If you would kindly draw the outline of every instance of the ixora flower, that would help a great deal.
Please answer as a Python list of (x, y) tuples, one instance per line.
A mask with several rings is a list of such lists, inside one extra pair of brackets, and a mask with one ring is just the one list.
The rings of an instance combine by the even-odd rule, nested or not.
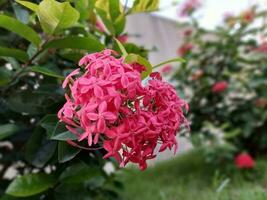
[(184, 56), (190, 52), (193, 48), (193, 44), (189, 43), (187, 43), (182, 45), (178, 48), (177, 53), (177, 55), (182, 56)]
[(185, 17), (191, 15), (197, 8), (201, 6), (201, 4), (199, 0), (186, 0), (181, 6), (178, 11), (178, 15), (181, 17)]
[[(79, 62), (80, 68), (73, 71), (63, 82), (63, 86), (66, 90), (66, 102), (58, 113), (58, 118), (66, 124), (66, 128), (78, 137), (78, 141), (93, 148), (98, 147), (103, 147), (107, 152), (104, 158), (114, 157), (119, 162), (121, 167), (125, 166), (129, 162), (138, 163), (141, 170), (147, 167), (146, 160), (156, 158), (155, 146), (160, 145), (159, 153), (167, 148), (177, 150), (177, 142), (175, 137), (182, 125), (189, 126), (183, 112), (188, 109), (187, 103), (178, 97), (174, 88), (168, 83), (162, 80), (160, 74), (156, 72), (152, 73), (146, 85), (142, 85), (141, 74), (146, 68), (139, 64), (128, 64), (124, 62), (124, 58), (116, 58), (116, 52), (109, 50), (104, 50), (103, 52), (90, 54), (83, 57)], [(75, 141), (70, 141), (69, 143), (79, 147)]]
[(220, 93), (224, 91), (228, 88), (228, 83), (225, 81), (218, 81), (220, 82), (216, 82), (212, 87), (212, 92), (215, 93)]
[(242, 154), (238, 154), (235, 158), (235, 164), (237, 168), (242, 169), (249, 169), (254, 167), (255, 166), (255, 162), (251, 155), (247, 153), (240, 153)]

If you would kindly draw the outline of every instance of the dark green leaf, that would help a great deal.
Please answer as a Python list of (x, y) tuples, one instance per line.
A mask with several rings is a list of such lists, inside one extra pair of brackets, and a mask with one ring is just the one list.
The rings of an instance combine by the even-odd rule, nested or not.
[(47, 76), (55, 77), (57, 78), (64, 79), (64, 76), (63, 76), (59, 74), (55, 71), (53, 71), (53, 70), (46, 67), (38, 66), (35, 66), (31, 67), (26, 68), (30, 71), (39, 73), (43, 74)]
[(93, 177), (101, 175), (100, 170), (96, 168), (92, 167), (90, 167), (84, 163), (78, 163), (67, 168), (61, 175), (59, 179), (61, 183), (72, 183), (72, 184), (76, 183), (80, 183), (84, 181), (88, 181)]
[(69, 144), (64, 141), (59, 141), (58, 144), (58, 159), (59, 163), (63, 163), (68, 161), (74, 158), (81, 150), (82, 149), (76, 148), (74, 147), (69, 145)]
[(44, 48), (63, 48), (78, 49), (82, 49), (87, 50), (90, 52), (95, 52), (100, 51), (104, 49), (104, 45), (99, 42), (95, 37), (90, 35), (91, 36), (83, 37), (74, 36), (57, 39), (53, 40), (46, 44)]
[(14, 18), (4, 15), (0, 14), (0, 27), (4, 28), (19, 35), (29, 41), (33, 43), (37, 46), (41, 43), (41, 39), (39, 36), (33, 29), (26, 25)]
[(10, 136), (17, 132), (19, 128), (17, 125), (13, 124), (3, 124), (5, 125), (0, 125), (0, 140), (6, 139), (5, 138)]
[(4, 47), (0, 47), (0, 56), (3, 56), (15, 58), (23, 62), (26, 62), (28, 60), (28, 56), (27, 53), (21, 50), (17, 49), (8, 48)]
[(76, 140), (77, 138), (78, 137), (66, 129), (64, 124), (62, 122), (58, 122), (54, 130), (53, 134), (50, 139), (55, 140), (59, 140), (63, 141), (70, 140)]
[(53, 155), (56, 149), (57, 144), (56, 141), (52, 141), (47, 139), (46, 134), (41, 130), (44, 130), (39, 127), (40, 128), (36, 128), (31, 137), (26, 145), (25, 154), (26, 160), (33, 165), (40, 168), (44, 166), (49, 160)]
[(0, 69), (0, 87), (5, 85), (9, 83), (12, 77), (11, 71), (7, 70), (7, 69), (3, 67), (1, 68)]
[(11, 182), (6, 191), (7, 194), (18, 197), (25, 197), (34, 195), (42, 192), (48, 189), (53, 186), (56, 182), (56, 181), (55, 177), (51, 174), (46, 174), (41, 173), (37, 174), (29, 174), (17, 177), (16, 179)]

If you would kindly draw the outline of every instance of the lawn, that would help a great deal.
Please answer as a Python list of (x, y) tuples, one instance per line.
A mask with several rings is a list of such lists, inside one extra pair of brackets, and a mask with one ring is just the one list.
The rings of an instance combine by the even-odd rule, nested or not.
[(160, 163), (153, 167), (148, 168), (147, 170), (142, 172), (138, 170), (130, 168), (122, 171), (121, 177), (125, 185), (123, 196), (125, 200), (205, 200), (267, 200), (267, 160), (259, 160), (256, 164), (256, 179), (255, 177), (250, 181), (242, 177), (238, 170), (237, 172), (227, 176), (222, 174), (214, 167), (205, 163), (204, 161), (204, 157), (200, 150), (193, 150), (169, 161)]

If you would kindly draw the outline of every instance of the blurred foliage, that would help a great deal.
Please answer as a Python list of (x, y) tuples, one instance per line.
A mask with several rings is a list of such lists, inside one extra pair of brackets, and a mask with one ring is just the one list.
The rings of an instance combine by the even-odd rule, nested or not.
[[(267, 27), (266, 21), (267, 13), (266, 9), (259, 11), (255, 6), (237, 16), (225, 16), (224, 23), (212, 31), (201, 28), (193, 15), (189, 16), (189, 23), (185, 25), (191, 27), (185, 29), (182, 47), (178, 50), (188, 61), (182, 64), (175, 73), (173, 78), (177, 83), (177, 89), (182, 91), (187, 88), (184, 95), (188, 100), (190, 104), (191, 122), (191, 139), (195, 145), (221, 145), (220, 147), (207, 152), (207, 159), (212, 162), (221, 165), (227, 161), (233, 161), (233, 156), (237, 153), (244, 151), (250, 152), (253, 156), (258, 156), (262, 154), (267, 154), (267, 63), (266, 55), (267, 51), (267, 39), (266, 41)], [(219, 91), (214, 91), (214, 85), (222, 82), (226, 83), (226, 88)], [(189, 49), (181, 48), (190, 45)]]
[[(61, 86), (61, 82), (68, 73), (77, 67), (77, 62), (84, 54), (99, 51), (108, 48), (120, 51), (114, 39), (124, 34), (124, 29), (126, 21), (126, 15), (133, 13), (151, 11), (157, 9), (158, 1), (135, 1), (133, 8), (127, 9), (120, 4), (119, 0), (80, 0), (58, 1), (52, 0), (18, 1), (0, 0), (0, 138), (0, 192), (1, 200), (26, 199), (59, 199), (63, 200), (74, 199), (78, 200), (103, 199), (120, 199), (117, 192), (122, 186), (113, 173), (107, 173), (103, 168), (108, 162), (102, 159), (104, 153), (102, 149), (94, 151), (90, 151), (82, 149), (77, 149), (69, 145), (65, 140), (77, 140), (70, 132), (66, 130), (58, 120), (56, 114), (64, 102), (64, 92)], [(134, 54), (140, 60), (141, 56), (147, 57), (148, 50), (131, 43), (123, 43), (125, 48), (129, 54)]]

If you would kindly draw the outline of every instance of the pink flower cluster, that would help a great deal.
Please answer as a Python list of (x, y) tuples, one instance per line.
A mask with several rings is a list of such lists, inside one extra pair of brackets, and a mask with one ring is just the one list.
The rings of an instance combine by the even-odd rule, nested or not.
[(177, 95), (173, 87), (168, 83), (162, 80), (158, 73), (152, 73), (145, 86), (142, 85), (141, 74), (145, 67), (138, 64), (125, 64), (123, 58), (116, 58), (116, 53), (111, 50), (104, 50), (103, 52), (90, 54), (85, 56), (80, 60), (79, 64), (81, 68), (77, 69), (67, 76), (63, 84), (63, 88), (66, 88), (66, 103), (58, 113), (58, 118), (66, 124), (66, 128), (74, 134), (78, 136), (78, 141), (85, 141), (90, 146), (102, 146), (107, 152), (104, 158), (114, 157), (120, 164), (123, 168), (128, 162), (138, 163), (141, 170), (147, 167), (146, 161), (156, 157), (155, 146), (160, 145), (159, 153), (167, 148), (177, 150), (177, 142), (175, 136), (182, 125), (188, 125), (183, 113), (183, 109), (188, 110), (188, 105), (181, 99)]
[(181, 17), (185, 17), (191, 15), (197, 8), (201, 6), (201, 4), (199, 0), (186, 0), (181, 6), (179, 9), (178, 14)]
[(190, 52), (193, 48), (193, 44), (189, 43), (186, 43), (182, 45), (178, 48), (177, 53), (177, 55), (182, 56), (184, 56)]

